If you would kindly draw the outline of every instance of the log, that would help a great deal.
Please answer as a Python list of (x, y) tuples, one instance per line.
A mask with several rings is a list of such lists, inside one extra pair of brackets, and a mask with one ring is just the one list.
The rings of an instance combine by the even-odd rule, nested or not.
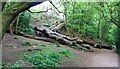
[(42, 49), (38, 48), (30, 48), (26, 50), (28, 51), (32, 51), (37, 50), (42, 51)]
[(38, 28), (39, 27), (35, 27), (34, 30), (37, 31), (44, 33), (46, 36), (47, 37), (55, 38), (60, 37), (67, 40), (72, 41), (73, 41), (77, 40), (77, 36), (76, 38), (71, 38), (67, 36), (60, 34), (56, 32), (54, 32), (51, 30), (44, 27)]
[(24, 36), (24, 37), (33, 39), (46, 41), (47, 42), (54, 42), (55, 40), (48, 38), (44, 37), (40, 37), (32, 35), (28, 35), (22, 32), (19, 32), (19, 35)]
[(101, 45), (101, 48), (112, 50), (112, 46), (108, 45)]
[[(53, 44), (56, 40), (60, 43), (66, 45), (72, 45), (73, 41), (70, 41), (57, 36), (52, 35), (51, 38), (45, 37), (40, 37), (32, 35), (28, 35), (22, 32), (19, 32), (19, 35), (24, 36), (24, 37), (38, 40), (42, 40), (48, 42), (52, 42)], [(53, 38), (55, 39), (50, 39)]]
[(96, 45), (100, 45), (98, 44), (97, 43), (93, 41), (88, 39), (89, 40), (85, 39), (83, 40), (83, 44), (88, 44), (92, 46)]
[[(37, 36), (24, 34), (24, 33), (19, 31), (18, 35), (23, 36), (27, 38), (36, 39), (37, 40), (41, 40), (54, 43), (56, 40), (49, 38), (43, 37), (39, 37)], [(58, 42), (64, 45), (67, 45), (67, 43), (69, 47), (70, 46), (71, 48), (72, 44), (75, 44), (73, 43), (72, 43), (66, 40), (64, 40), (61, 38), (59, 36), (57, 41), (60, 41)], [(78, 44), (76, 49), (81, 51), (85, 51), (84, 52), (88, 50), (87, 48), (86, 50), (86, 48), (79, 45)], [(27, 51), (40, 50), (42, 49), (36, 48), (29, 48), (31, 49), (27, 49)]]
[(35, 26), (34, 29), (36, 31), (44, 33), (45, 37), (51, 38), (58, 41), (63, 44), (68, 45), (72, 45), (73, 43), (80, 44), (87, 44), (96, 48), (102, 49), (101, 48), (107, 49), (111, 49), (111, 47), (110, 46), (106, 46), (101, 44), (89, 39), (85, 39), (83, 40), (77, 38), (79, 37), (73, 38), (71, 38), (65, 35), (63, 35), (59, 33), (53, 31), (47, 28), (43, 27), (39, 28)]
[(82, 44), (82, 46), (88, 49), (90, 49), (90, 45), (86, 44)]
[[(53, 32), (53, 31), (49, 29), (44, 27), (38, 28), (39, 27), (34, 27), (35, 32), (36, 32), (40, 33), (36, 35), (41, 35), (41, 34), (45, 36), (43, 37), (31, 35), (28, 35), (21, 32), (19, 34), (25, 37), (33, 39), (46, 41), (49, 42), (53, 42), (53, 44), (56, 40), (57, 41), (62, 44), (65, 45), (72, 46), (74, 43), (79, 45), (87, 49), (88, 50), (90, 50), (90, 47), (89, 46), (93, 46), (93, 47), (102, 49), (100, 48), (111, 49), (110, 46), (106, 46), (108, 47), (99, 44), (91, 40), (83, 39), (85, 40), (78, 39), (77, 37), (75, 38), (71, 38), (65, 35), (60, 34), (56, 32)], [(88, 46), (85, 45), (90, 45)]]
[(51, 29), (54, 31), (56, 31), (61, 30), (64, 25), (65, 25), (65, 21), (63, 20), (57, 20), (57, 22), (56, 20), (50, 28)]

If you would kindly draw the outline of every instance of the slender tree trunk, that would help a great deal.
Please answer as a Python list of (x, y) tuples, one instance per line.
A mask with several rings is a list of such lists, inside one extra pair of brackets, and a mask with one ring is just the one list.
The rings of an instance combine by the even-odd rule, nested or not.
[(65, 27), (68, 34), (71, 34), (69, 32), (69, 28), (67, 27), (68, 21), (67, 8), (67, 2), (64, 2), (63, 5), (64, 5), (64, 9), (65, 21)]
[[(118, 53), (120, 54), (120, 28), (117, 28), (117, 33), (116, 44), (116, 48)], [(120, 3), (119, 1), (118, 12), (118, 17), (119, 21), (118, 22), (120, 25)]]
[(116, 46), (117, 51), (120, 55), (120, 29), (118, 27), (117, 33)]
[(3, 11), (7, 0), (4, 0), (4, 2), (2, 2), (2, 11)]
[(98, 38), (100, 38), (100, 21), (99, 19), (98, 26), (98, 33), (97, 31), (98, 34)]
[(13, 31), (12, 26), (13, 28), (13, 24), (14, 23), (10, 24), (9, 28), (9, 32), (12, 36), (13, 35)]
[(20, 13), (17, 18), (17, 20), (15, 30), (15, 34), (17, 34), (18, 25), (19, 21)]

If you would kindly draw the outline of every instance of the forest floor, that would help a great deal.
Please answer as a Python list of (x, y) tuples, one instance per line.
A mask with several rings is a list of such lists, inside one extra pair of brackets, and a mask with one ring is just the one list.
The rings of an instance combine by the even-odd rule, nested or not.
[[(24, 60), (22, 54), (26, 52), (27, 49), (31, 47), (32, 46), (22, 46), (21, 44), (22, 42), (26, 42), (27, 41), (35, 44), (36, 43), (49, 45), (54, 46), (51, 48), (67, 49), (71, 51), (74, 57), (70, 58), (65, 58), (65, 59), (59, 62), (61, 63), (56, 66), (61, 67), (118, 67), (118, 56), (115, 52), (114, 50), (100, 49), (93, 48), (91, 49), (95, 52), (82, 52), (77, 50), (64, 45), (59, 46), (61, 47), (56, 47), (55, 48), (54, 43), (52, 43), (41, 41), (25, 38), (21, 36), (16, 35), (12, 35), (12, 36), (8, 34), (5, 34), (5, 35), (2, 41), (2, 59), (4, 63), (8, 63), (13, 64), (18, 61), (21, 60), (25, 61)], [(27, 67), (31, 65), (27, 64), (27, 62), (26, 62), (22, 64), (23, 67)], [(14, 39), (15, 38), (17, 39)]]

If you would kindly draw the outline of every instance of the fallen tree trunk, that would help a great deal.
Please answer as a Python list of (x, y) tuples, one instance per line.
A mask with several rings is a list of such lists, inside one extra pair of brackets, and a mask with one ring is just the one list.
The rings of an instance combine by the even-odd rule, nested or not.
[(53, 25), (49, 28), (52, 29), (53, 31), (57, 31), (61, 29), (63, 29), (61, 28), (65, 25), (65, 21), (61, 20), (57, 20), (59, 21), (55, 21), (55, 22), (51, 24)]
[(69, 40), (70, 41), (74, 41), (78, 39), (76, 38), (71, 38), (67, 36), (60, 34), (56, 32), (54, 32), (51, 30), (44, 27), (38, 28), (39, 27), (35, 27), (34, 30), (37, 31), (44, 33), (45, 36), (48, 37), (55, 39), (60, 39), (60, 37), (63, 39)]
[[(83, 40), (76, 38), (71, 38), (67, 36), (60, 34), (56, 32), (53, 32), (53, 31), (49, 29), (44, 27), (38, 28), (39, 27), (34, 27), (35, 32), (38, 32), (36, 34), (37, 36), (32, 35), (28, 35), (21, 32), (19, 32), (19, 35), (21, 35), (25, 37), (33, 39), (46, 41), (49, 42), (53, 42), (54, 43), (56, 41), (60, 43), (65, 45), (72, 46), (75, 44), (78, 44), (74, 46), (77, 46), (80, 50), (82, 48), (84, 50), (82, 47), (86, 48), (86, 50), (87, 50), (91, 49), (88, 47), (91, 46), (92, 46), (96, 48), (101, 48), (99, 49), (103, 48), (107, 49), (111, 49), (111, 47), (109, 46), (100, 45), (100, 44), (93, 42), (95, 41), (85, 39)], [(45, 36), (44, 37), (40, 37), (37, 35), (41, 35), (41, 34)], [(89, 46), (85, 46), (85, 44), (89, 45)]]
[(99, 49), (103, 48), (107, 49), (111, 49), (111, 47), (110, 46), (106, 46), (99, 43), (97, 43), (91, 40), (87, 39), (82, 40), (77, 38), (71, 38), (67, 36), (60, 34), (56, 32), (53, 32), (53, 31), (49, 29), (44, 27), (38, 28), (39, 27), (34, 27), (34, 30), (38, 32), (42, 33), (46, 36), (45, 37), (51, 38), (58, 41), (63, 44), (68, 45), (72, 45), (73, 43), (80, 44), (87, 44), (96, 48), (101, 48)]
[(31, 47), (33, 48), (28, 48), (27, 51), (32, 51), (37, 50), (42, 51), (42, 49), (41, 48), (37, 48)]
[(41, 37), (36, 36), (32, 35), (28, 35), (23, 33), (24, 32), (19, 32), (18, 34), (27, 38), (35, 39), (38, 40), (42, 40), (48, 42), (54, 42), (54, 40), (49, 38)]
[(24, 36), (24, 37), (38, 40), (42, 40), (48, 42), (53, 42), (53, 44), (56, 40), (57, 41), (62, 44), (67, 45), (72, 45), (73, 41), (70, 41), (57, 36), (52, 35), (54, 36), (50, 36), (55, 39), (47, 38), (49, 37), (45, 38), (47, 37), (39, 37), (37, 36), (24, 34), (23, 32), (19, 32), (19, 35)]
[(112, 46), (106, 45), (101, 45), (101, 48), (112, 50)]
[[(24, 34), (24, 33), (19, 31), (19, 33), (18, 34), (27, 38), (36, 39), (37, 40), (41, 40), (54, 43), (56, 41), (64, 45), (67, 45), (71, 47), (74, 46), (72, 45), (76, 43), (72, 41), (70, 41), (68, 40), (57, 36), (56, 35), (54, 39), (52, 38), (53, 39), (44, 37), (39, 37), (37, 36)], [(75, 49), (80, 50), (85, 52), (86, 51), (90, 51), (87, 49), (91, 49), (87, 47), (88, 48), (84, 47), (83, 47), (79, 44), (80, 45), (75, 45)], [(53, 35), (52, 37), (54, 37)], [(56, 40), (56, 38), (57, 38), (57, 39)]]
[[(54, 32), (51, 30), (44, 27), (39, 28), (37, 27), (34, 28), (35, 31), (39, 31), (40, 33), (44, 33), (45, 37), (52, 38), (56, 40), (58, 39), (71, 41), (75, 42), (79, 44), (88, 44), (92, 46), (96, 45), (95, 44), (95, 43), (85, 40), (78, 39), (77, 37), (75, 38), (71, 38), (67, 36), (60, 34), (56, 32)], [(38, 34), (37, 33), (37, 35), (38, 35)]]

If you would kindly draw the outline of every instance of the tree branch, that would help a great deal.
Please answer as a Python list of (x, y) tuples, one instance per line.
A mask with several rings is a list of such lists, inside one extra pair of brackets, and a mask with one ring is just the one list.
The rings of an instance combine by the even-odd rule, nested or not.
[[(119, 26), (118, 21), (114, 20), (111, 14), (112, 14), (112, 10), (109, 8), (107, 4), (106, 4), (108, 8), (110, 16), (110, 21), (115, 24), (118, 28), (120, 28), (120, 24)], [(103, 11), (98, 9), (103, 15), (104, 15)], [(102, 7), (104, 5), (101, 6), (102, 3), (99, 4), (98, 2), (98, 4)], [(105, 18), (104, 16), (105, 20), (107, 19)]]
[(6, 2), (2, 2), (2, 12), (5, 6)]
[(32, 13), (39, 13), (48, 12), (48, 10), (52, 10), (52, 8), (51, 8), (49, 9), (48, 9), (45, 11), (33, 12), (32, 11), (28, 9), (29, 12)]
[(112, 11), (107, 4), (106, 4), (108, 8), (111, 19), (109, 20), (112, 22), (118, 27), (120, 28), (120, 24), (119, 26), (117, 19), (116, 21), (112, 16)]
[(0, 25), (2, 25), (2, 32), (0, 32), (0, 41), (2, 39), (6, 31), (10, 24), (11, 22), (12, 24), (12, 22), (19, 14), (20, 13), (30, 8), (31, 7), (39, 4), (43, 2), (26, 2), (23, 4), (20, 3), (22, 2), (17, 2), (17, 3), (5, 10), (3, 10), (1, 14), (3, 15), (1, 15), (0, 16), (2, 16), (2, 23), (1, 21)]
[(49, 1), (52, 5), (59, 13), (64, 13), (60, 11), (59, 11), (57, 7), (50, 1)]
[(32, 13), (41, 13), (48, 12), (48, 10), (53, 10), (59, 17), (59, 15), (56, 11), (51, 8), (50, 8), (45, 11), (33, 12), (32, 11), (28, 9), (29, 12)]

